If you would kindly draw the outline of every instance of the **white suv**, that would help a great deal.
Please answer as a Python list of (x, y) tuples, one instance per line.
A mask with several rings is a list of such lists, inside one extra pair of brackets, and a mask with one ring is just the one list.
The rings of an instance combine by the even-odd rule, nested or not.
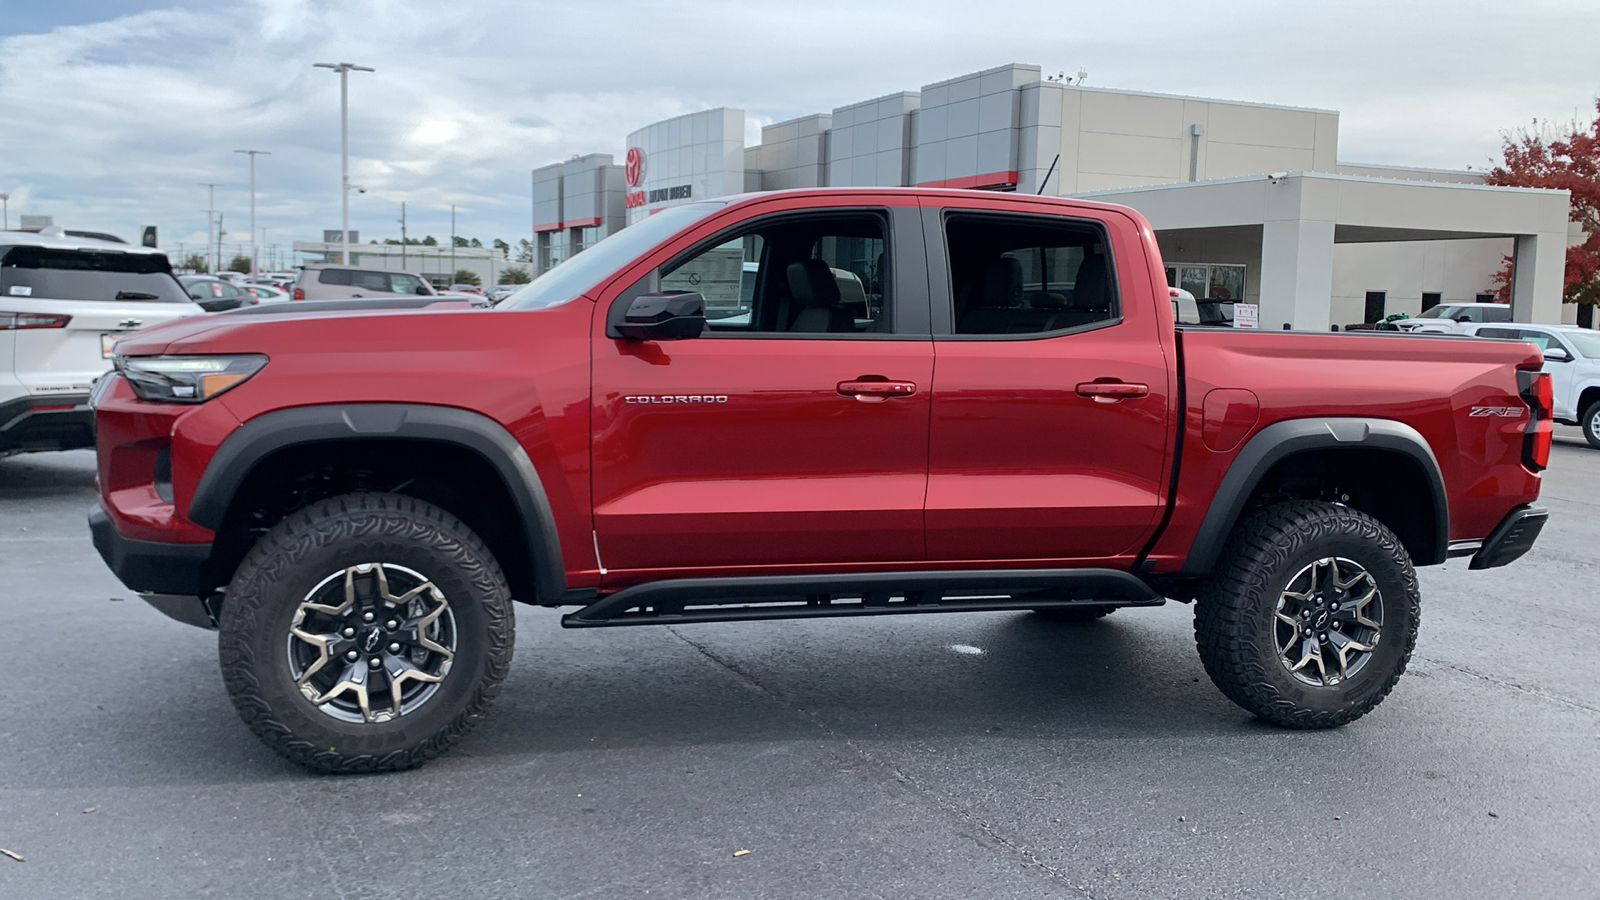
[(0, 231), (0, 456), (15, 452), (93, 446), (92, 416), (87, 403), (93, 383), (110, 368), (111, 347), (119, 336), (143, 327), (202, 312), (174, 277), (167, 256), (155, 250), (110, 241), (69, 236), (56, 227), (41, 233)]
[(1477, 337), (1529, 341), (1539, 346), (1546, 358), (1541, 371), (1550, 375), (1554, 404), (1554, 419), (1564, 424), (1579, 425), (1591, 446), (1600, 448), (1600, 332), (1573, 326), (1556, 326), (1513, 323), (1509, 324), (1473, 324), (1464, 326), (1466, 333)]
[(1511, 321), (1511, 310), (1508, 303), (1447, 303), (1435, 306), (1412, 318), (1398, 320), (1393, 323), (1398, 330), (1421, 333), (1465, 333), (1468, 326), (1479, 323), (1506, 323)]

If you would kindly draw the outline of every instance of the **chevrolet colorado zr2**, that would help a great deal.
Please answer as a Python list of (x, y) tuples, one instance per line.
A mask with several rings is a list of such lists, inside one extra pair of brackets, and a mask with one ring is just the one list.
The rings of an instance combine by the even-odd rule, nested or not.
[(99, 500), (89, 517), (95, 544), (118, 578), (173, 618), (218, 630), (221, 671), (237, 711), (260, 738), (287, 758), (319, 771), (369, 771), (413, 767), (446, 750), (484, 713), (505, 678), (513, 651), (513, 602), (568, 610), (566, 627), (995, 610), (1086, 620), (1125, 607), (1193, 601), (1198, 654), (1219, 690), (1254, 715), (1293, 729), (1341, 726), (1375, 708), (1405, 669), (1417, 636), (1420, 595), (1414, 568), (1469, 556), (1473, 569), (1505, 565), (1528, 550), (1546, 519), (1535, 503), (1550, 450), (1552, 397), (1537, 347), (1505, 340), (1177, 328), (1151, 226), (1128, 208), (1065, 199), (929, 189), (828, 189), (746, 195), (668, 207), (575, 256), (491, 310), (430, 298), (284, 304), (193, 317), (134, 333), (116, 343), (115, 370), (95, 390)]

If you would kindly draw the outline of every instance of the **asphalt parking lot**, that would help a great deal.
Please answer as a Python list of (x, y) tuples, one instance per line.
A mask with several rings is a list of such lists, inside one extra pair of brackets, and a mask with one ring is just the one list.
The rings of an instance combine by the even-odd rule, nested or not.
[(451, 754), (418, 771), (371, 777), (312, 777), (265, 750), (234, 715), (217, 670), (214, 635), (164, 619), (115, 581), (90, 546), (83, 516), (93, 496), (93, 457), (85, 451), (0, 459), (0, 846), (26, 859), (0, 858), (0, 898), (82, 897), (833, 897), (1590, 897), (1600, 879), (1600, 697), (1589, 678), (1599, 661), (1600, 454), (1562, 428), (1543, 493), (1552, 518), (1533, 553), (1509, 568), (1469, 573), (1464, 559), (1423, 571), (1424, 621), (1412, 667), (1383, 707), (1351, 727), (1301, 734), (1262, 725), (1220, 697), (1195, 656), (1188, 605), (1124, 612), (1092, 625), (1056, 625), (1015, 613), (563, 631), (550, 611), (521, 609), (514, 670), (490, 718)]

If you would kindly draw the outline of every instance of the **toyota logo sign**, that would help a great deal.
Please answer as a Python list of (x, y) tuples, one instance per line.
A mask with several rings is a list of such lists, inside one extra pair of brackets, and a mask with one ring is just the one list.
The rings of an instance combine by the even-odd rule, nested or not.
[(637, 187), (642, 179), (644, 164), (644, 154), (638, 147), (630, 147), (627, 152), (625, 160), (625, 177), (628, 188)]

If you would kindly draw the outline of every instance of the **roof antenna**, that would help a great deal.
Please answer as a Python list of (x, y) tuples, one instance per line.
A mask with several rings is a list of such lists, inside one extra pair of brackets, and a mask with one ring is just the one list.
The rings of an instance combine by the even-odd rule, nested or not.
[(1060, 154), (1058, 152), (1054, 158), (1036, 193), (1038, 195), (1042, 195), (1046, 185), (1058, 162)]

